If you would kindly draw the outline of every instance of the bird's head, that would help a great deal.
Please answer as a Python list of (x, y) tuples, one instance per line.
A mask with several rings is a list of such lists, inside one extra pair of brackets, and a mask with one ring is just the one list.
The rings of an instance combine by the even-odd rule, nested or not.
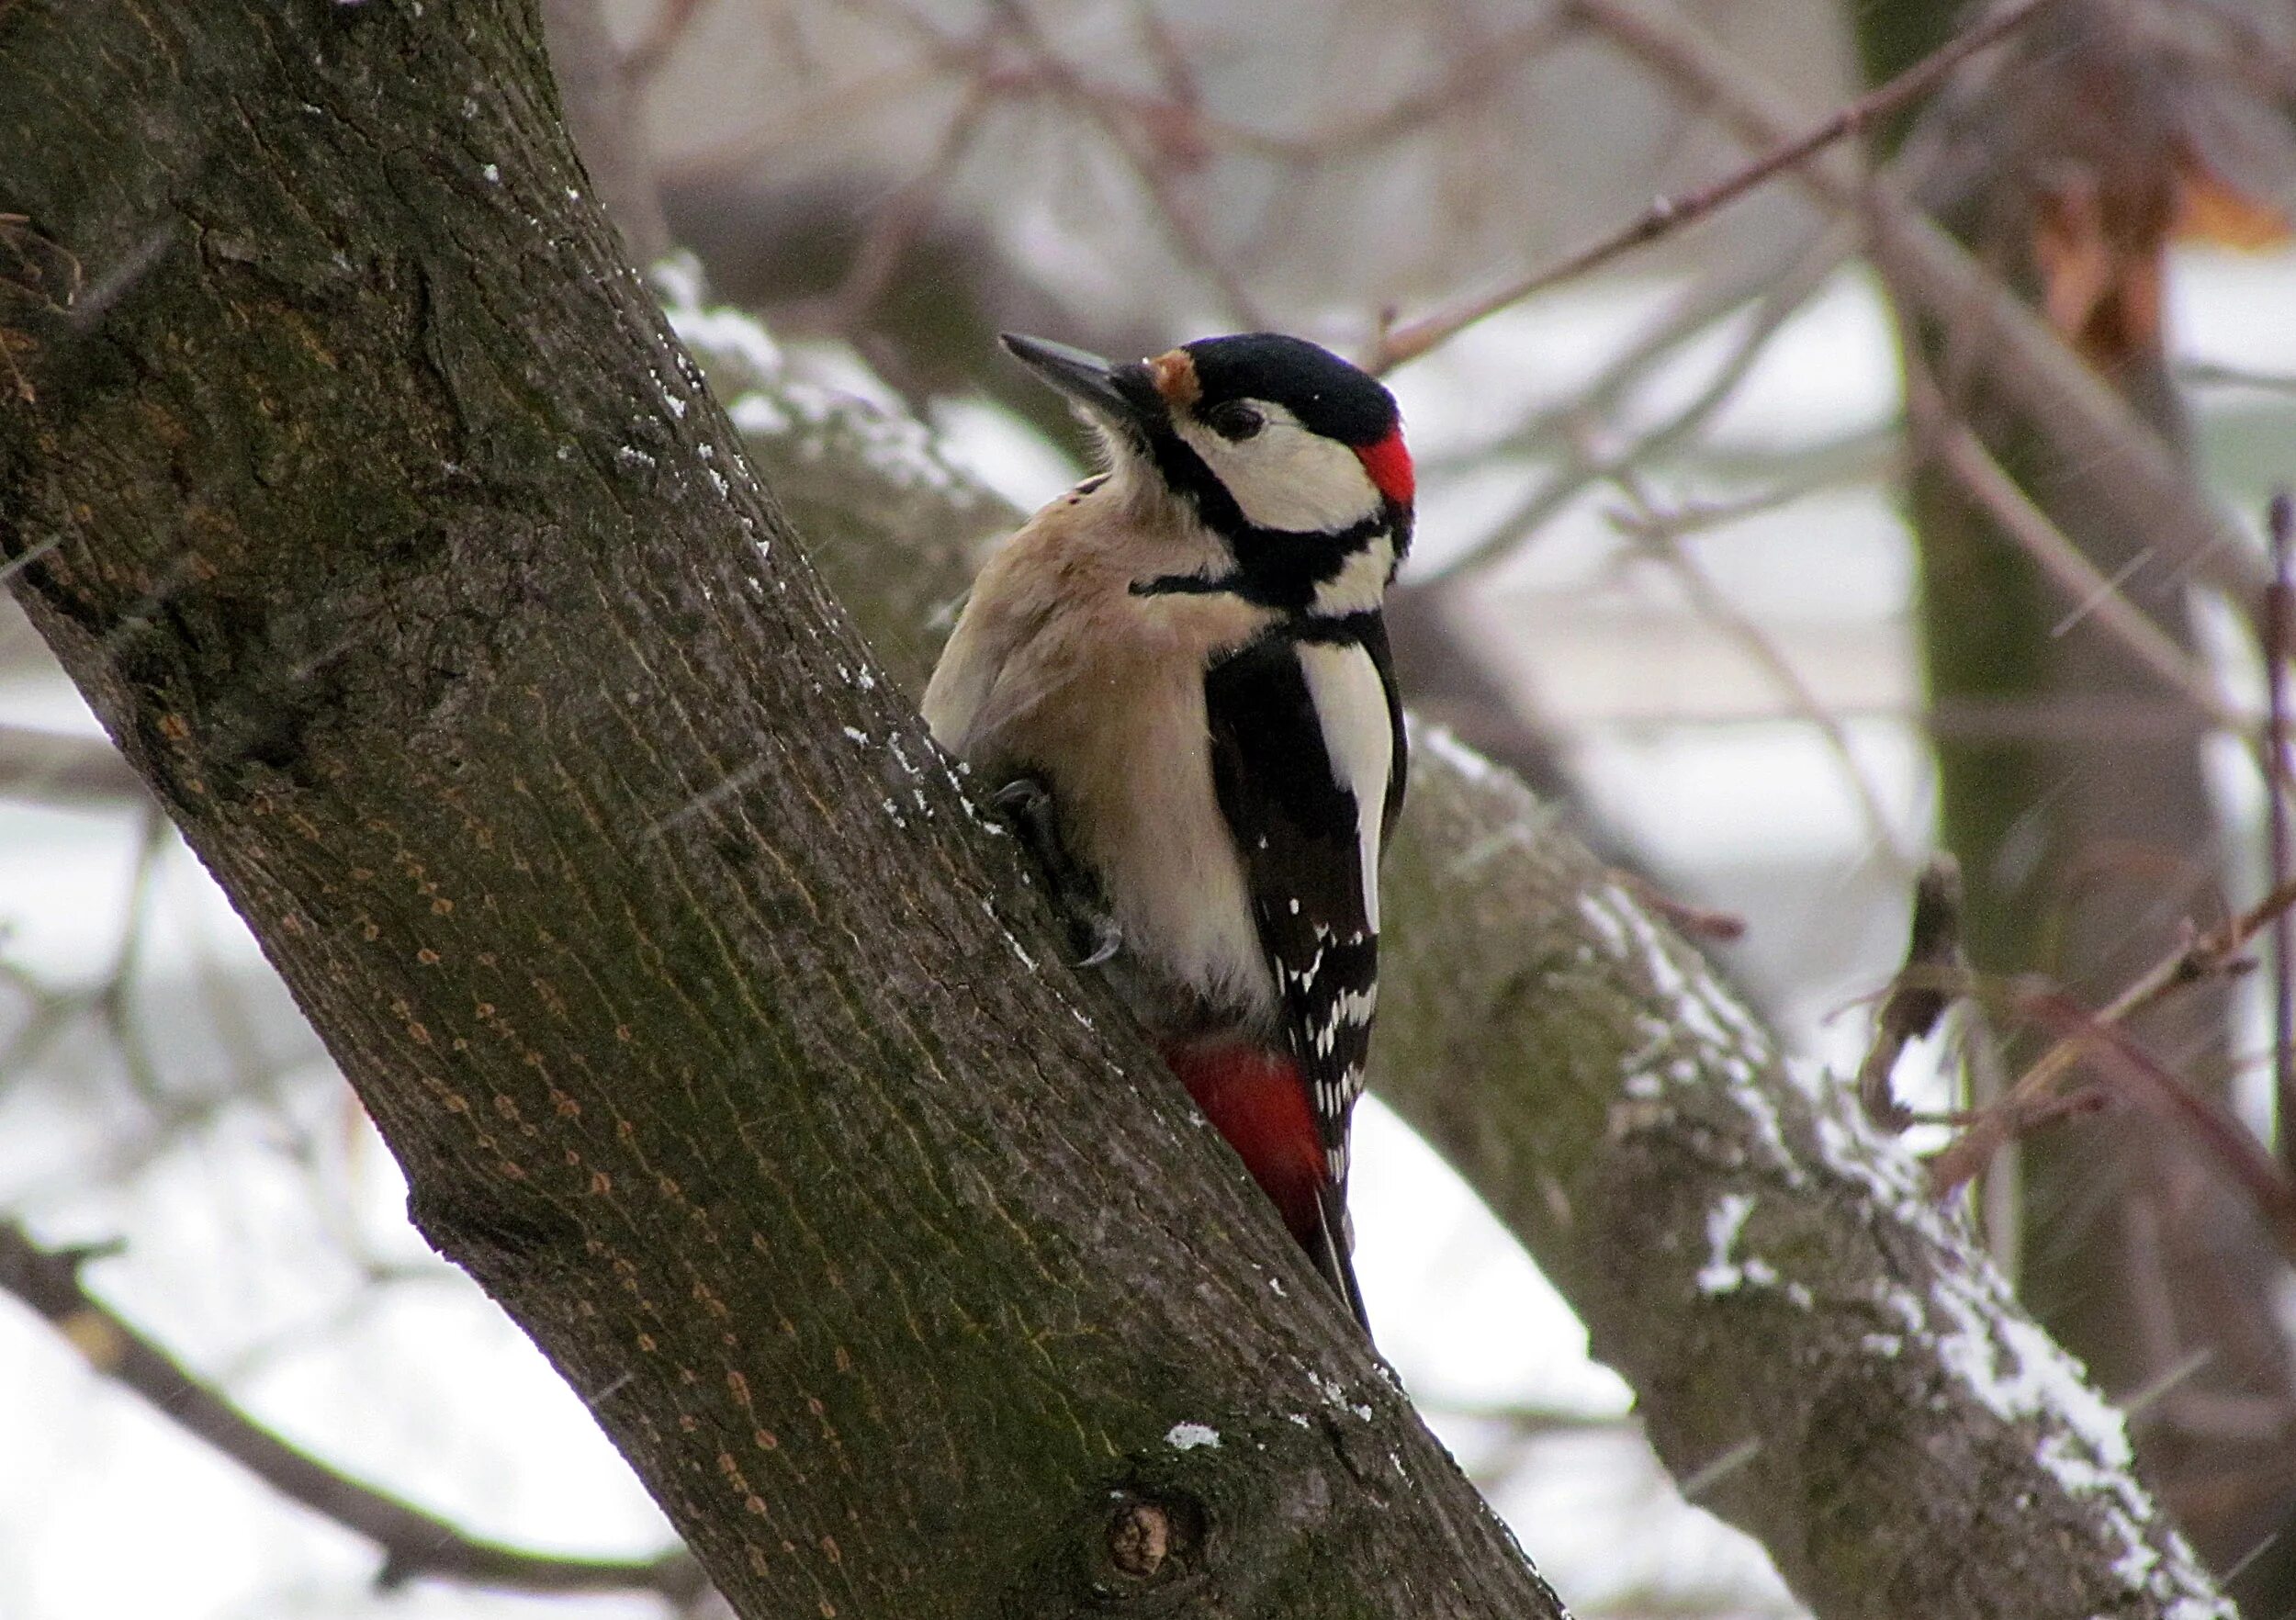
[(1085, 408), (1103, 431), (1116, 473), (1178, 503), (1225, 542), (1237, 565), (1231, 578), (1171, 589), (1230, 588), (1276, 606), (1322, 616), (1373, 610), (1411, 538), (1414, 476), (1393, 397), (1371, 376), (1312, 343), (1282, 334), (1251, 333), (1201, 339), (1145, 360), (1118, 366), (1066, 345), (1007, 333), (1004, 346), (1046, 382)]

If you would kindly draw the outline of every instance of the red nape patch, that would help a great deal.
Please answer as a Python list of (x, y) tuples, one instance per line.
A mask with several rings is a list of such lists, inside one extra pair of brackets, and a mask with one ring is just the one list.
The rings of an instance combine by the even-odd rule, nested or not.
[(1415, 483), (1413, 466), (1399, 426), (1376, 444), (1356, 447), (1356, 453), (1376, 487), (1391, 501), (1403, 507), (1410, 507), (1414, 500)]
[(1244, 1043), (1165, 1046), (1163, 1055), (1198, 1105), (1225, 1138), (1303, 1243), (1319, 1229), (1317, 1193), (1323, 1178), (1323, 1156), (1304, 1077), (1291, 1057)]

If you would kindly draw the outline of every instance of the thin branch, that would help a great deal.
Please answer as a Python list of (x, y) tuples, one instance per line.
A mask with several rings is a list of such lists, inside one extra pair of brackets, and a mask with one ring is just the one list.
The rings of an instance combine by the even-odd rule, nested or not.
[(648, 28), (621, 61), (621, 70), (634, 84), (644, 84), (661, 70), (705, 0), (664, 0)]
[(1665, 891), (1649, 878), (1629, 868), (1613, 867), (1612, 879), (1647, 908), (1687, 938), (1717, 944), (1734, 943), (1744, 938), (1749, 928), (1745, 917), (1726, 910), (1697, 905)]
[[(893, 283), (903, 258), (920, 241), (932, 224), (939, 196), (966, 156), (995, 98), (984, 88), (976, 88), (951, 118), (927, 163), (872, 210), (870, 223), (842, 283), (825, 298), (827, 327), (848, 332), (859, 327)], [(801, 309), (793, 318), (801, 322), (806, 318)]]
[(1219, 127), (1237, 144), (1276, 155), (1324, 160), (1383, 144), (1412, 132), (1417, 126), (1456, 117), (1463, 107), (1487, 95), (1526, 62), (1552, 49), (1579, 27), (1566, 8), (1559, 8), (1471, 50), (1453, 74), (1407, 93), (1385, 107), (1350, 121), (1296, 135), (1231, 125)]
[(683, 1548), (640, 1562), (538, 1554), (472, 1537), (446, 1521), (340, 1471), (276, 1435), (207, 1385), (84, 1289), (82, 1266), (108, 1252), (101, 1248), (48, 1249), (11, 1221), (0, 1221), (0, 1288), (41, 1315), (79, 1349), (95, 1369), (140, 1397), (156, 1412), (250, 1471), (277, 1491), (376, 1545), (385, 1555), (377, 1582), (387, 1589), (421, 1577), (530, 1592), (653, 1592), (678, 1603), (690, 1603), (705, 1589), (700, 1568)]
[[(1683, 197), (1660, 197), (1629, 225), (1525, 277), (1452, 309), (1380, 333), (1369, 364), (1371, 370), (1381, 373), (1421, 354), (1496, 311), (1695, 221), (1747, 194), (1847, 136), (1859, 132), (1929, 91), (1964, 61), (2009, 36), (2057, 0), (2025, 0), (1964, 34), (1883, 85), (1842, 107), (1815, 128), (1711, 186)], [(1574, 4), (1565, 9), (1579, 14), (1584, 7)]]
[(2263, 372), (2212, 362), (2194, 360), (2178, 363), (2174, 369), (2178, 379), (2189, 385), (2242, 388), (2279, 394), (2296, 394), (2296, 375)]
[(1998, 1104), (1985, 1110), (1970, 1128), (1929, 1160), (1928, 1170), (1931, 1193), (1943, 1198), (1967, 1181), (2015, 1134), (2015, 1122), (2053, 1093), (2060, 1078), (2089, 1052), (2099, 1034), (2188, 985), (2237, 969), (2237, 952), (2275, 918), (2296, 906), (2296, 878), (2278, 884), (2256, 905), (2216, 929), (2195, 935), (2127, 984), (2110, 1002), (2088, 1017), (2082, 1029), (2060, 1036), (2017, 1080)]
[[(1571, 452), (1570, 463), (1516, 506), (1462, 555), (1446, 562), (1441, 578), (1456, 579), (1503, 558), (1564, 505), (1593, 483), (1615, 480), (1654, 456), (1677, 445), (1693, 434), (1730, 398), (1784, 326), (1819, 288), (1840, 262), (1841, 250), (1823, 239), (1800, 254), (1784, 276), (1766, 278), (1770, 287), (1750, 326), (1692, 400), (1624, 447), (1608, 455), (1595, 453), (1587, 444), (1586, 425), (1593, 390), (1533, 422), (1532, 431), (1564, 432)], [(1683, 343), (1696, 337), (1708, 322), (1704, 310), (1682, 321)], [(1638, 344), (1647, 363), (1665, 357), (1665, 349)], [(1712, 310), (1715, 319), (1726, 318), (1734, 309), (1717, 304)], [(1621, 390), (1635, 379), (1631, 372), (1617, 378)]]
[[(2158, 433), (2065, 345), (2060, 337), (1947, 233), (1885, 185), (1866, 185), (1833, 163), (1818, 160), (1789, 170), (1795, 182), (1828, 207), (1861, 215), (1874, 238), (1871, 255), (1897, 302), (1959, 324), (1987, 375), (2104, 499), (2122, 506), (2179, 567), (2199, 568), (2214, 584), (2251, 609), (2263, 583), (2260, 560), (2200, 489)], [(1790, 101), (1672, 9), (1639, 0), (1572, 0), (1578, 13), (1622, 51), (1708, 107), (1750, 148), (1774, 145), (1790, 139), (1800, 116)]]
[[(1808, 250), (1798, 246), (1793, 253), (1765, 260), (1750, 272), (1731, 267), (1704, 276), (1670, 299), (1668, 308), (1565, 399), (1536, 412), (1495, 440), (1448, 452), (1434, 452), (1417, 462), (1422, 477), (1479, 467), (1495, 454), (1535, 452), (1580, 416), (1616, 414), (1620, 400), (1645, 383), (1654, 369), (1675, 359), (1679, 352), (1735, 318), (1740, 310), (1759, 301), (1766, 318), (1780, 283), (1806, 260)], [(1827, 265), (1828, 272), (1848, 253), (1845, 244)]]
[(1179, 247), (1181, 262), (1200, 271), (1226, 305), (1229, 317), (1244, 327), (1256, 329), (1269, 324), (1244, 277), (1214, 245), (1196, 210), (1180, 193), (1165, 162), (1168, 150), (1158, 145), (1153, 130), (1120, 116), (1106, 96), (1058, 52), (1026, 6), (1015, 0), (999, 0), (995, 14), (1031, 54), (1044, 86), (1098, 128), (1130, 166)]
[(1422, 1394), (1414, 1401), (1423, 1412), (1446, 1419), (1504, 1426), (1513, 1437), (1544, 1437), (1548, 1435), (1597, 1434), (1628, 1435), (1639, 1434), (1639, 1420), (1630, 1412), (1593, 1412), (1527, 1401), (1481, 1401), (1471, 1399)]
[(2136, 1102), (2163, 1113), (2197, 1139), (2241, 1188), (2265, 1224), (2284, 1258), (2296, 1264), (2296, 1185), (2248, 1131), (2169, 1072), (2127, 1029), (2092, 1016), (2068, 995), (2052, 990), (2020, 997), (2019, 1010), (2098, 1063), (2099, 1072)]
[(1635, 504), (1640, 522), (1615, 525), (1671, 570), (1695, 617), (1713, 624), (1781, 690), (1797, 718), (1813, 727), (1838, 761), (1872, 839), (1894, 867), (1905, 868), (1912, 860), (1900, 842), (1880, 793), (1858, 758), (1843, 724), (1753, 617), (1739, 608), (1669, 529), (1640, 479), (1628, 467), (1614, 470), (1610, 481)]
[[(2031, 698), (1972, 696), (1918, 703), (1880, 699), (1835, 701), (1827, 706), (1843, 723), (1874, 721), (1918, 728), (1933, 738), (1986, 744), (2079, 740), (2126, 743), (2192, 736), (2190, 708), (2182, 699), (2156, 701), (2066, 695)], [(1683, 731), (1707, 732), (1804, 720), (1804, 712), (1783, 701), (1723, 702), (1708, 693), (1700, 693), (1701, 707), (1689, 713), (1683, 703), (1661, 713), (1627, 692), (1606, 703), (1590, 700), (1573, 705), (1567, 717), (1576, 728), (1603, 728), (1628, 737)], [(2254, 721), (2235, 732), (2211, 732), (2253, 744)], [(1544, 602), (1549, 593), (1528, 593), (1521, 600)]]
[(1876, 1013), (1874, 1041), (1858, 1074), (1858, 1093), (1867, 1115), (1879, 1128), (1899, 1133), (1914, 1121), (1911, 1111), (1893, 1095), (1891, 1074), (1907, 1044), (1930, 1033), (1966, 984), (1962, 948), (1963, 885), (1959, 864), (1950, 853), (1939, 853), (1920, 874), (1915, 888), (1905, 962)]
[(1931, 449), (1948, 472), (2066, 596), (2078, 611), (2063, 627), (2091, 616), (2132, 656), (2217, 726), (2237, 734), (2246, 727), (2205, 669), (2162, 627), (2130, 601), (2114, 579), (2103, 574), (2008, 473), (1981, 441), (1950, 412), (1915, 349), (1907, 348), (1908, 401), (1916, 420), (1916, 444)]
[[(2269, 881), (2277, 887), (2290, 880), (2290, 845), (2288, 758), (2288, 665), (2296, 649), (2296, 586), (2290, 579), (2291, 529), (2296, 529), (2296, 507), (2284, 490), (2269, 502), (2268, 520), (2272, 581), (2266, 592), (2262, 636), (2268, 716), (2262, 772), (2268, 810)], [(2291, 1041), (2296, 1039), (2296, 930), (2285, 911), (2272, 922), (2272, 1068), (2281, 1163), (2296, 1174), (2296, 1062), (2291, 1062)]]
[(138, 777), (108, 741), (17, 726), (0, 725), (0, 797), (62, 807), (115, 807), (146, 802), (148, 795)]

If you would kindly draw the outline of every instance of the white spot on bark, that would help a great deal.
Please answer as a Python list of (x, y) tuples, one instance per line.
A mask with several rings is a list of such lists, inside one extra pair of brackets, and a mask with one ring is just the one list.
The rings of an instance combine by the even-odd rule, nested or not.
[(1716, 1296), (1737, 1290), (1747, 1278), (1746, 1269), (1732, 1259), (1732, 1251), (1755, 1202), (1750, 1194), (1726, 1193), (1709, 1211), (1705, 1226), (1710, 1257), (1697, 1275), (1696, 1283), (1703, 1294)]

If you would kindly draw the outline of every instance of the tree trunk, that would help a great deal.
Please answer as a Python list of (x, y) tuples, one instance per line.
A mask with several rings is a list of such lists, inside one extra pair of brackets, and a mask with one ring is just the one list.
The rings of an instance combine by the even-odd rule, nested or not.
[(591, 1406), (740, 1613), (753, 1616), (1061, 1614), (1097, 1607), (1280, 1615), (1552, 1615), (1553, 1600), (1237, 1173), (1104, 1000), (1049, 963), (1004, 848), (983, 837), (915, 717), (810, 571), (603, 219), (563, 139), (530, 7), (224, 4), (155, 9), (122, 2), (0, 12), (0, 84), (22, 261), (84, 272), (80, 299), (19, 279), (8, 311), (23, 387), (0, 437), (0, 518), (21, 597), (119, 744), (245, 915), (408, 1171), (415, 1221), (518, 1319)]
[[(2098, 1004), (2176, 945), (2180, 928), (2223, 916), (2221, 838), (2201, 762), (2212, 718), (2167, 688), (2129, 647), (2063, 594), (1941, 460), (1918, 464), (1908, 488), (1920, 568), (1919, 623), (1933, 703), (2063, 716), (2060, 731), (2021, 742), (1938, 741), (1941, 832), (1968, 874), (1967, 947), (1974, 966), (1993, 976), (2043, 971)], [(2290, 1367), (2271, 1299), (2283, 1266), (2257, 1213), (2203, 1143), (2126, 1109), (2065, 1122), (2024, 1145), (2020, 1292), (2106, 1389), (2127, 1394), (2175, 1380), (2148, 1413), (2143, 1452), (2180, 1519), (2220, 1568), (2241, 1561), (2273, 1532), (2296, 1489), (2289, 1459)], [(2183, 127), (2195, 90), (2120, 2), (2067, 0), (2034, 24), (1979, 83), (1927, 128), (1928, 198), (1960, 241), (2054, 328), (2064, 343), (2179, 455), (2186, 440), (2161, 323), (2167, 239), (2196, 152)], [(2045, 424), (1988, 377), (1976, 339), (1932, 308), (1908, 360), (1937, 378), (1945, 400), (2106, 579), (2189, 655), (2187, 581), (2194, 560), (2097, 483), (2090, 462), (2064, 455)], [(2232, 1067), (2233, 986), (2220, 977), (2133, 1019), (2131, 1031), (2194, 1086), (2222, 1098)], [(1879, 83), (1944, 41), (1966, 13), (1958, 2), (1855, 8), (1869, 80)]]
[[(1098, 997), (1003, 925), (1014, 875), (750, 480), (737, 444), (619, 258), (558, 136), (529, 13), (457, 7), (455, 35), (399, 7), (209, 6), (190, 13), (19, 4), (0, 16), (0, 98), (16, 153), (0, 207), (23, 215), (3, 335), (27, 393), (0, 421), (0, 546), (29, 609), (125, 750), (235, 898), (407, 1165), (417, 1218), (545, 1346), (745, 1614), (1530, 1614), (1555, 1606), (1303, 1267), (1257, 1195)], [(1829, 1616), (2223, 1614), (2126, 1466), (2119, 1429), (1832, 1086), (1786, 1074), (1762, 1033), (1509, 781), (1430, 737), (1399, 848), (1380, 1084), (1547, 1262), (1638, 1389), (1660, 1446), (1683, 1467), (1743, 1457), (1714, 1500), (1767, 1538), (1790, 1581)], [(895, 614), (952, 590), (947, 534), (978, 532), (976, 504), (913, 564), (932, 590), (878, 589), (857, 602)], [(901, 566), (861, 521), (820, 538), (844, 576), (884, 584)], [(894, 478), (885, 509), (929, 520), (930, 487)], [(915, 619), (886, 644), (914, 680)]]
[[(1788, 1067), (1694, 951), (1667, 934), (1520, 784), (1415, 719), (1412, 794), (1382, 879), (1390, 900), (1374, 1086), (1476, 1187), (1590, 1323), (1597, 1350), (1628, 1378), (1654, 1439), (1678, 1474), (1714, 1479), (1703, 1502), (1761, 1539), (1797, 1593), (1829, 1619), (2096, 1614), (2197, 1616), (2223, 1612), (2127, 1468), (2119, 1423), (2017, 1308), (1990, 1267), (1922, 1197), (1918, 1166), (1869, 1131), (1849, 1089)], [(813, 539), (815, 553), (899, 679), (921, 684), (933, 651), (916, 633), (970, 580), (970, 542), (1018, 522), (864, 413), (782, 409), (771, 379), (726, 343), (728, 315), (694, 308), (682, 278), (672, 278), (672, 317), (740, 418), (771, 424), (748, 442)]]

